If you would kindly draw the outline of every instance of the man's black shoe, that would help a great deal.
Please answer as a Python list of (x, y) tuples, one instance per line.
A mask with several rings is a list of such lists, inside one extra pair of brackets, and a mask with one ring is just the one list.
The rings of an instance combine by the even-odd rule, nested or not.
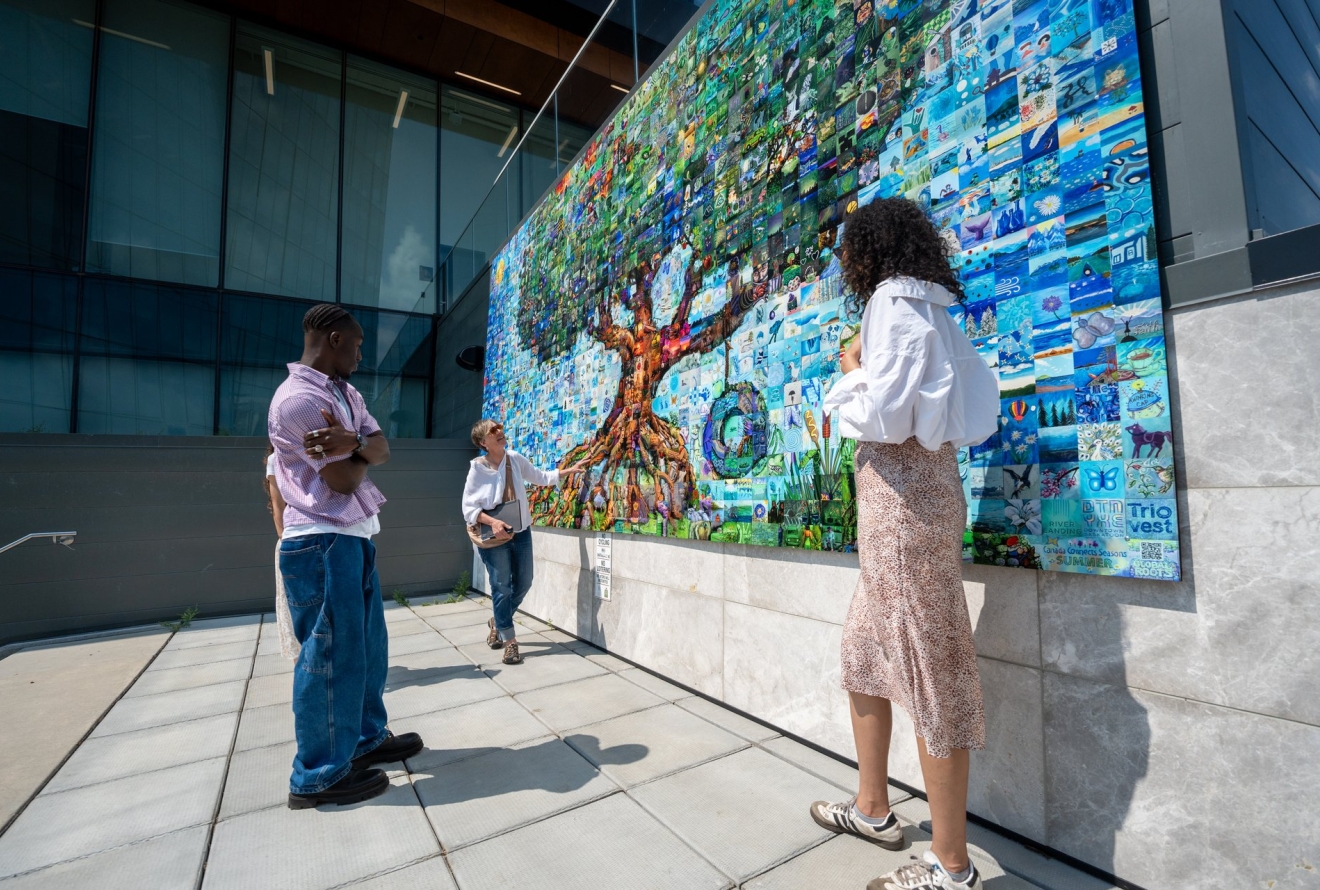
[(345, 805), (355, 803), (379, 796), (389, 788), (389, 781), (384, 771), (377, 769), (362, 770), (352, 769), (347, 776), (328, 788), (320, 792), (304, 794), (289, 793), (288, 807), (295, 810), (310, 808), (325, 804)]
[(353, 769), (358, 770), (380, 763), (398, 762), (414, 756), (422, 751), (424, 745), (419, 733), (408, 733), (398, 736), (389, 731), (386, 739), (375, 749), (353, 760)]

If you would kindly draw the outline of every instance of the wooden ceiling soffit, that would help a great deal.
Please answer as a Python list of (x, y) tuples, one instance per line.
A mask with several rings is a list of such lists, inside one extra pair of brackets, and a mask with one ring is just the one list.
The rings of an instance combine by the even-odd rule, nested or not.
[[(413, 3), (479, 30), (505, 39), (566, 63), (571, 61), (582, 45), (585, 36), (576, 35), (527, 14), (490, 0), (408, 0)], [(631, 57), (592, 43), (579, 61), (580, 68), (625, 86), (632, 84), (633, 61)]]

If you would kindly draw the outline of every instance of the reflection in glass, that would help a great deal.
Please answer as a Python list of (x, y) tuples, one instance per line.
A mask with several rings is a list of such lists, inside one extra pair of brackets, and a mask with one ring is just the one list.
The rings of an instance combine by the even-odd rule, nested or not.
[(225, 287), (233, 289), (335, 301), (336, 275), (341, 56), (326, 48), (248, 25), (240, 26), (235, 49), (226, 252)]
[(72, 354), (74, 345), (77, 293), (77, 280), (72, 277), (6, 270), (0, 271), (0, 355), (0, 432), (68, 433), (70, 429), (70, 407), (72, 387)]
[[(497, 176), (517, 144), (520, 134), (518, 109), (459, 90), (444, 87), (441, 96), (441, 154), (442, 162), (441, 257), (448, 253), (450, 245), (465, 253), (457, 254), (458, 265), (470, 268), (473, 245), (458, 240), (480, 209)], [(518, 163), (509, 166), (515, 196), (520, 193)], [(498, 197), (502, 219), (504, 197)]]
[(347, 72), (345, 128), (342, 301), (405, 311), (428, 312), (434, 311), (433, 291), (427, 290), (435, 275), (437, 107), (436, 83), (351, 57)]
[(88, 142), (87, 122), (95, 3), (90, 0), (5, 0), (0, 3), (0, 262), (60, 269), (75, 269), (79, 262)]
[(211, 286), (218, 284), (223, 148), (229, 29), (229, 18), (193, 6), (162, 0), (106, 0), (98, 75), (91, 206), (87, 269), (134, 277)]
[(213, 429), (215, 338), (218, 296), (212, 292), (88, 278), (84, 284), (78, 418), (78, 432), (147, 435), (212, 435)]
[[(287, 364), (298, 361), (303, 349), (302, 318), (309, 306), (305, 303), (240, 296), (225, 296), (222, 316), (220, 433), (247, 436), (267, 436), (267, 413), (274, 390), (287, 378)], [(360, 392), (387, 437), (424, 438), (431, 354), (431, 319), (366, 309), (352, 310), (363, 329), (362, 362), (350, 381)]]

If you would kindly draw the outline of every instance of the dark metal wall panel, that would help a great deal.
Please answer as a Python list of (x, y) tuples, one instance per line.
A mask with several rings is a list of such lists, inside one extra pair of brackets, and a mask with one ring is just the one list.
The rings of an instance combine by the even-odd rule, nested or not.
[[(34, 541), (0, 555), (0, 642), (173, 618), (193, 604), (206, 616), (269, 609), (273, 607), (274, 530), (261, 485), (264, 439), (159, 437), (0, 435), (0, 544), (34, 531), (78, 531), (74, 550)], [(383, 590), (444, 590), (471, 565), (471, 547), (463, 530), (460, 509), (462, 486), (473, 449), (463, 440), (396, 440), (391, 462), (371, 473), (388, 500), (381, 512), (382, 534), (376, 539)]]
[(483, 275), (455, 305), (452, 311), (441, 320), (438, 331), (437, 361), (434, 386), (435, 398), (434, 423), (436, 436), (467, 439), (471, 425), (481, 418), (483, 375), (459, 367), (455, 361), (456, 354), (468, 346), (484, 346), (486, 342), (489, 302), (488, 276)]

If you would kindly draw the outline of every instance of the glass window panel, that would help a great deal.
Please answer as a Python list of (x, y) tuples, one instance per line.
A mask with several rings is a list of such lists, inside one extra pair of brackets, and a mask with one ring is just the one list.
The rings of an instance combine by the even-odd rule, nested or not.
[(69, 277), (0, 269), (0, 382), (0, 432), (34, 432), (67, 433), (70, 429), (73, 360), (77, 299), (77, 280)]
[(221, 329), (220, 433), (224, 435), (267, 436), (267, 410), (275, 390), (288, 376), (287, 364), (299, 360), (303, 349), (302, 318), (311, 305), (305, 303), (226, 294), (223, 302)]
[(100, 52), (87, 269), (134, 277), (215, 286), (218, 276), (229, 18), (193, 6), (161, 0), (106, 0)]
[(560, 118), (557, 131), (552, 108), (548, 110), (532, 129), (523, 148), (523, 188), (519, 219), (532, 210), (556, 179), (559, 172), (564, 171), (593, 134), (590, 129)]
[(429, 318), (385, 312), (355, 311), (355, 316), (364, 328), (363, 361), (350, 382), (361, 392), (373, 416), (381, 426), (386, 436), (392, 438), (423, 438), (426, 434), (425, 425), (431, 345), (432, 324)]
[(87, 124), (95, 4), (90, 0), (5, 0), (0, 3), (0, 262), (60, 269), (76, 269), (80, 255), (88, 141)]
[[(501, 169), (520, 138), (518, 109), (489, 99), (444, 86), (441, 95), (441, 257), (457, 242), (481, 206)], [(516, 174), (520, 165), (511, 163), (510, 171)], [(521, 192), (519, 185), (514, 191), (515, 196)]]
[(88, 278), (84, 286), (78, 420), (78, 432), (155, 435), (210, 435), (213, 431), (215, 336), (219, 299), (217, 293)]
[(334, 302), (336, 294), (340, 87), (342, 70), (340, 55), (326, 48), (248, 25), (240, 26), (235, 50), (226, 247), (225, 287)]
[(377, 64), (350, 57), (347, 73), (345, 127), (342, 299), (347, 302), (413, 312), (434, 312), (434, 291), (428, 287), (435, 276), (436, 210), (437, 95), (434, 81), (416, 78)]

